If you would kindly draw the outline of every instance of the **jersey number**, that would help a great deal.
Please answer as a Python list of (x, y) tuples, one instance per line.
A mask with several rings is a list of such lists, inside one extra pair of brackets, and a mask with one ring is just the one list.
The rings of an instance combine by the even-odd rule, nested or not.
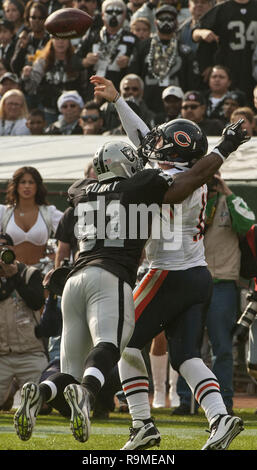
[(247, 28), (246, 29), (246, 25), (241, 21), (239, 20), (237, 21), (230, 21), (228, 24), (228, 28), (229, 30), (233, 30), (235, 35), (235, 42), (230, 42), (229, 44), (231, 49), (235, 51), (236, 50), (241, 50), (245, 48), (246, 42), (247, 41), (251, 42), (252, 44), (252, 49), (257, 39), (257, 21), (251, 21)]

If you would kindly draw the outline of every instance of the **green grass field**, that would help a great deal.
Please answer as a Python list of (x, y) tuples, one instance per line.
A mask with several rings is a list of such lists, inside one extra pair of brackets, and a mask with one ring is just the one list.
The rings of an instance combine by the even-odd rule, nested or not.
[[(109, 420), (91, 420), (92, 427), (90, 439), (83, 444), (76, 441), (71, 434), (69, 427), (69, 421), (55, 412), (47, 416), (38, 416), (36, 426), (30, 441), (22, 442), (16, 435), (13, 424), (13, 412), (4, 413), (0, 411), (0, 450), (22, 450), (26, 451), (39, 450), (59, 450), (63, 451), (72, 450), (88, 451), (119, 450), (128, 439), (130, 422), (130, 415), (116, 412), (111, 413)], [(175, 417), (170, 414), (170, 408), (160, 410), (153, 410), (153, 415), (162, 437), (160, 447), (152, 448), (153, 451), (159, 451), (200, 450), (208, 438), (207, 429), (207, 422), (202, 410), (195, 416)], [(244, 430), (230, 445), (230, 450), (257, 450), (257, 416), (254, 409), (235, 409), (235, 413), (244, 420)]]

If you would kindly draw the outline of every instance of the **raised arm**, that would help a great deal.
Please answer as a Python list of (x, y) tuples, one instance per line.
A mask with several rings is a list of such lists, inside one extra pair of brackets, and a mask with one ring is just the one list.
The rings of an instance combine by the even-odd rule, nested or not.
[(103, 77), (95, 76), (91, 76), (90, 80), (94, 85), (94, 95), (98, 97), (104, 98), (106, 100), (115, 104), (116, 109), (118, 113), (123, 127), (127, 135), (133, 144), (137, 147), (141, 144), (140, 135), (145, 136), (150, 130), (146, 124), (142, 120), (130, 107), (122, 97), (120, 97), (119, 93), (111, 81)]
[(173, 183), (166, 193), (163, 202), (171, 204), (180, 203), (196, 189), (206, 183), (220, 167), (227, 157), (233, 152), (242, 144), (250, 139), (250, 137), (246, 135), (246, 130), (243, 130), (241, 126), (243, 119), (240, 119), (237, 123), (231, 124), (224, 129), (220, 143), (214, 148), (212, 152), (200, 160), (189, 170), (177, 175)]

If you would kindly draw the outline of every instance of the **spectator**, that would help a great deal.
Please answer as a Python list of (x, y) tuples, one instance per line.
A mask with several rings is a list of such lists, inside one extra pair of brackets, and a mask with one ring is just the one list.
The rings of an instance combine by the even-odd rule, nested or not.
[(21, 167), (15, 171), (12, 178), (7, 187), (6, 201), (6, 205), (0, 205), (0, 225), (3, 232), (8, 232), (12, 238), (14, 243), (14, 249), (17, 260), (28, 265), (35, 265), (39, 263), (40, 259), (44, 257), (47, 242), (50, 237), (54, 235), (59, 221), (62, 216), (62, 212), (57, 209), (54, 205), (48, 205), (46, 198), (47, 190), (40, 174), (35, 167)]
[[(206, 323), (208, 336), (211, 343), (213, 364), (212, 369), (221, 387), (221, 394), (229, 414), (233, 414), (233, 369), (232, 332), (236, 324), (238, 309), (238, 294), (237, 283), (239, 279), (240, 261), (239, 234), (243, 235), (248, 231), (254, 222), (255, 216), (244, 200), (233, 194), (218, 172), (210, 181), (208, 187), (208, 200), (206, 210), (206, 228), (204, 240), (206, 260), (213, 279), (213, 292), (210, 305), (208, 309)], [(181, 402), (179, 409), (175, 410), (173, 414), (190, 414), (190, 393), (182, 392), (181, 387), (185, 388), (180, 377), (178, 383), (178, 392)]]
[(10, 64), (14, 51), (16, 42), (14, 30), (14, 23), (7, 20), (1, 20), (0, 23), (0, 52), (3, 63), (6, 70), (11, 71), (11, 67)]
[(6, 92), (2, 97), (0, 101), (0, 135), (3, 136), (28, 135), (29, 131), (26, 125), (26, 120), (28, 115), (28, 111), (24, 95), (22, 91), (17, 89), (13, 89)]
[(191, 120), (196, 123), (207, 136), (217, 136), (221, 135), (224, 126), (221, 120), (215, 119), (209, 119), (205, 117), (206, 108), (206, 104), (203, 96), (200, 92), (196, 91), (188, 91), (185, 95), (182, 103), (181, 114), (182, 118)]
[(195, 70), (192, 65), (190, 52), (190, 48), (180, 43), (177, 34), (177, 10), (173, 7), (169, 5), (164, 5), (157, 9), (155, 15), (155, 21), (157, 28), (157, 33), (143, 43), (131, 65), (132, 71), (140, 76), (143, 80), (145, 85), (144, 94), (144, 98), (147, 105), (154, 113), (163, 112), (163, 106), (161, 98), (163, 89), (170, 85), (180, 86), (184, 90), (188, 89), (197, 84), (200, 76), (195, 74)]
[(220, 65), (215, 65), (211, 70), (208, 83), (209, 83), (209, 90), (205, 93), (206, 103), (206, 116), (212, 119), (212, 118), (224, 120), (224, 113), (223, 106), (224, 100), (227, 95), (231, 84), (230, 73), (226, 66)]
[(133, 14), (131, 18), (131, 22), (140, 17), (144, 17), (148, 19), (151, 25), (151, 33), (153, 34), (157, 32), (155, 20), (156, 9), (164, 5), (168, 5), (172, 6), (176, 9), (177, 13), (178, 25), (182, 24), (190, 14), (188, 8), (182, 8), (180, 0), (150, 0), (145, 2), (144, 2), (142, 6)]
[(23, 68), (22, 77), (24, 89), (26, 94), (34, 96), (36, 95), (40, 97), (40, 107), (42, 106), (45, 113), (47, 123), (50, 124), (58, 119), (57, 99), (64, 90), (75, 89), (80, 93), (81, 81), (81, 67), (77, 58), (73, 53), (73, 48), (69, 39), (63, 39), (51, 38), (43, 49), (36, 54), (32, 67), (27, 65)]
[(151, 25), (148, 19), (144, 17), (139, 17), (130, 22), (130, 31), (140, 40), (144, 40), (150, 38), (151, 32)]
[(14, 89), (20, 89), (20, 82), (19, 78), (16, 74), (9, 72), (5, 72), (0, 78), (0, 93), (2, 97), (7, 91)]
[[(94, 74), (99, 74), (112, 80), (118, 88), (123, 76), (129, 72), (130, 63), (136, 50), (137, 38), (129, 30), (124, 27), (124, 23), (126, 16), (126, 4), (121, 0), (105, 0), (102, 5), (102, 17), (104, 25), (100, 31), (89, 37), (86, 35), (80, 43), (76, 51), (77, 56), (82, 60), (82, 64), (88, 70), (88, 77)], [(90, 83), (86, 97), (86, 101), (93, 99), (93, 88)]]
[(4, 0), (3, 3), (3, 10), (4, 16), (6, 19), (14, 24), (14, 32), (17, 39), (20, 33), (23, 29), (25, 25), (24, 22), (24, 10), (25, 12), (24, 4), (22, 0)]
[(29, 130), (31, 135), (41, 135), (45, 134), (45, 130), (46, 126), (45, 116), (43, 111), (39, 109), (34, 109), (29, 112), (29, 113), (26, 124)]
[(80, 125), (82, 129), (84, 135), (98, 135), (102, 134), (104, 130), (103, 127), (104, 124), (102, 112), (100, 108), (100, 105), (92, 100), (87, 102), (81, 112), (80, 117)]
[(180, 39), (182, 43), (190, 47), (193, 52), (197, 52), (196, 51), (199, 45), (192, 40), (192, 31), (201, 17), (209, 10), (213, 7), (213, 0), (188, 0), (188, 8), (190, 15), (185, 21), (181, 23), (178, 30)]
[(257, 12), (257, 4), (256, 0), (233, 0), (226, 2), (220, 3), (210, 10), (200, 19), (199, 24), (193, 32), (193, 40), (199, 43), (198, 54), (198, 58), (201, 71), (207, 80), (207, 78), (210, 67), (216, 64), (222, 64), (230, 69), (233, 89), (237, 88), (245, 92), (250, 105), (252, 98), (252, 94), (254, 86), (254, 79), (252, 75), (252, 59), (253, 49), (256, 40), (254, 32), (256, 28)]
[(230, 122), (231, 115), (235, 109), (246, 105), (246, 98), (245, 93), (239, 90), (232, 90), (227, 93), (224, 99), (223, 106), (223, 114), (224, 116), (223, 118), (226, 124)]
[(65, 91), (58, 99), (57, 104), (59, 112), (61, 113), (58, 120), (53, 123), (46, 129), (45, 133), (53, 135), (67, 135), (82, 134), (83, 132), (81, 127), (79, 123), (80, 114), (83, 107), (84, 103), (82, 98), (76, 90), (71, 90), (69, 91)]
[(251, 108), (247, 107), (238, 107), (232, 114), (230, 119), (232, 123), (238, 121), (239, 119), (243, 119), (244, 121), (242, 124), (242, 128), (247, 130), (247, 135), (251, 136), (255, 135), (255, 126), (254, 113)]
[(155, 12), (158, 4), (158, 0), (150, 0), (145, 2), (144, 2), (140, 8), (131, 16), (130, 20), (130, 24), (131, 24), (135, 21), (134, 20), (140, 17), (141, 18), (145, 18), (149, 21), (151, 28), (151, 34), (156, 33), (155, 16)]
[[(40, 310), (44, 304), (44, 295), (40, 271), (33, 267), (29, 267), (15, 260), (10, 264), (5, 264), (1, 259), (0, 264), (0, 274), (1, 278), (0, 287), (0, 366), (1, 373), (0, 390), (0, 410), (8, 397), (14, 378), (17, 383), (17, 388), (21, 388), (27, 381), (34, 380), (39, 383), (42, 371), (47, 366), (47, 359), (44, 346), (42, 339), (38, 339), (35, 334), (35, 328), (40, 320)], [(1, 249), (4, 247), (11, 249), (13, 242), (9, 235), (0, 233), (0, 245)]]
[(183, 90), (179, 87), (171, 85), (163, 90), (162, 94), (162, 98), (164, 110), (164, 113), (157, 114), (155, 120), (155, 125), (161, 124), (161, 123), (170, 121), (171, 120), (180, 117), (181, 113), (182, 100), (184, 99), (184, 95)]
[[(144, 83), (140, 76), (136, 74), (126, 74), (122, 79), (119, 87), (121, 96), (125, 99), (135, 103), (138, 108), (140, 108), (140, 115), (145, 122), (151, 127), (154, 125), (155, 113), (149, 109), (145, 102), (143, 98), (144, 92)], [(116, 128), (120, 125), (120, 120), (118, 116), (117, 112), (113, 103), (106, 102), (102, 105), (101, 109), (104, 113), (104, 127), (109, 130)]]
[(34, 2), (27, 4), (25, 15), (25, 20), (30, 31), (23, 30), (19, 36), (11, 62), (12, 71), (20, 75), (24, 66), (27, 65), (32, 65), (31, 57), (33, 57), (37, 50), (41, 50), (46, 44), (50, 38), (44, 27), (44, 23), (47, 17), (47, 11), (45, 6), (39, 2)]

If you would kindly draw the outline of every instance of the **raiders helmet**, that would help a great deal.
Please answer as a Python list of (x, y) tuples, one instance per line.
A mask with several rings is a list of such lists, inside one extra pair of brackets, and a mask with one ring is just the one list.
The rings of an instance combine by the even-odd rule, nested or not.
[(93, 167), (99, 181), (119, 177), (124, 178), (128, 178), (144, 168), (141, 161), (138, 157), (136, 152), (130, 145), (125, 142), (119, 141), (112, 141), (106, 143), (97, 150), (93, 159)]
[(155, 161), (163, 161), (174, 162), (177, 166), (188, 167), (192, 166), (193, 161), (202, 157), (206, 154), (208, 147), (208, 142), (206, 136), (197, 124), (189, 120), (183, 119), (176, 119), (157, 126), (148, 133), (143, 140), (139, 150), (143, 158)]

